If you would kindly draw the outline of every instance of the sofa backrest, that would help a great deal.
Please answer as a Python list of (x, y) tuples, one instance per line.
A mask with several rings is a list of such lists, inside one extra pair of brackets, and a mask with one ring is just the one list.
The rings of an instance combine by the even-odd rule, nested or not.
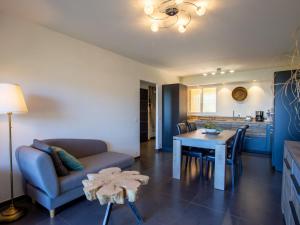
[(60, 147), (64, 149), (71, 154), (77, 158), (87, 157), (88, 156), (101, 153), (103, 152), (107, 152), (107, 147), (106, 143), (100, 140), (84, 139), (45, 139), (47, 140), (42, 140), (49, 145), (54, 146)]

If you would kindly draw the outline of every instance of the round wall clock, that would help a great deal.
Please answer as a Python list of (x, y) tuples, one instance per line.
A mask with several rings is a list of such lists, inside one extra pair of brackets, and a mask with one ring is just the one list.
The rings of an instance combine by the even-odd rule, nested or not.
[(247, 97), (247, 89), (243, 87), (236, 87), (232, 92), (232, 96), (234, 100), (239, 101), (244, 101)]

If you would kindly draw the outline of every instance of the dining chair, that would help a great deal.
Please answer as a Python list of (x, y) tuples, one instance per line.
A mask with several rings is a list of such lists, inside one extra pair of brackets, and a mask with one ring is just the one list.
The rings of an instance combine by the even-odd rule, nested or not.
[(191, 131), (196, 131), (197, 130), (197, 126), (195, 122), (188, 122), (187, 120), (186, 124), (187, 122), (188, 129), (191, 133)]
[[(182, 155), (184, 155), (186, 160), (185, 163), (185, 167), (187, 167), (189, 161), (191, 156), (190, 155), (189, 153), (190, 147), (186, 146), (182, 146)], [(177, 126), (178, 134), (183, 134), (188, 132), (188, 128), (186, 122), (180, 122), (182, 123), (178, 123)], [(183, 160), (183, 158), (181, 158), (181, 163)]]
[(237, 157), (238, 157), (238, 160), (239, 172), (241, 176), (243, 172), (242, 153), (244, 149), (245, 136), (248, 128), (249, 128), (249, 125), (245, 125), (240, 128), (243, 129), (242, 135), (241, 138), (240, 145)]
[[(185, 165), (186, 168), (190, 161), (191, 164), (193, 158), (195, 158), (195, 163), (197, 163), (197, 159), (199, 160), (201, 171), (203, 171), (203, 156), (206, 155), (203, 149), (192, 147), (182, 146), (182, 156), (183, 154), (186, 158)], [(178, 123), (177, 126), (178, 132), (179, 134), (183, 134), (189, 132), (189, 130), (187, 125), (188, 124), (184, 122), (182, 123)]]
[[(238, 128), (234, 137), (230, 154), (227, 154), (226, 162), (226, 166), (227, 165), (231, 167), (232, 190), (233, 188), (234, 190), (235, 180), (235, 175), (236, 167), (238, 163), (238, 159), (237, 158), (239, 150), (240, 152), (239, 148), (241, 147), (241, 140), (244, 129), (242, 128)], [(214, 166), (215, 160), (215, 155), (208, 155), (203, 158), (207, 163), (207, 165), (213, 164), (211, 165)], [(208, 170), (207, 168), (207, 172), (208, 174)]]

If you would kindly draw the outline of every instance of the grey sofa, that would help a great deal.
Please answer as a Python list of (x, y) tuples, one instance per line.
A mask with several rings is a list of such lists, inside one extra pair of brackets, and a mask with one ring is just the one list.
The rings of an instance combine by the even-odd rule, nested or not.
[(108, 152), (106, 143), (100, 140), (76, 139), (49, 139), (43, 141), (52, 146), (57, 146), (63, 148), (76, 157), (84, 164), (84, 171), (72, 171), (69, 175), (61, 177), (57, 176), (51, 157), (46, 153), (28, 146), (21, 146), (16, 151), (16, 158), (21, 172), (25, 181), (25, 192), (26, 194), (49, 210), (51, 217), (54, 217), (56, 208), (83, 195), (83, 191), (82, 180), (85, 179), (87, 173), (94, 173), (104, 168), (117, 166), (123, 169), (132, 165), (134, 161), (134, 158), (125, 154), (114, 152)]

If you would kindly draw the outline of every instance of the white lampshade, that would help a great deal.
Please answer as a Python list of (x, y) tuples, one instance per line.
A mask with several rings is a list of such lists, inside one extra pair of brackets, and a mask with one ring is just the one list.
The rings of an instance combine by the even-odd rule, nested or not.
[(23, 94), (23, 93), (20, 86), (19, 85), (4, 83), (0, 83), (0, 114), (13, 113), (24, 113), (28, 112), (28, 111)]

